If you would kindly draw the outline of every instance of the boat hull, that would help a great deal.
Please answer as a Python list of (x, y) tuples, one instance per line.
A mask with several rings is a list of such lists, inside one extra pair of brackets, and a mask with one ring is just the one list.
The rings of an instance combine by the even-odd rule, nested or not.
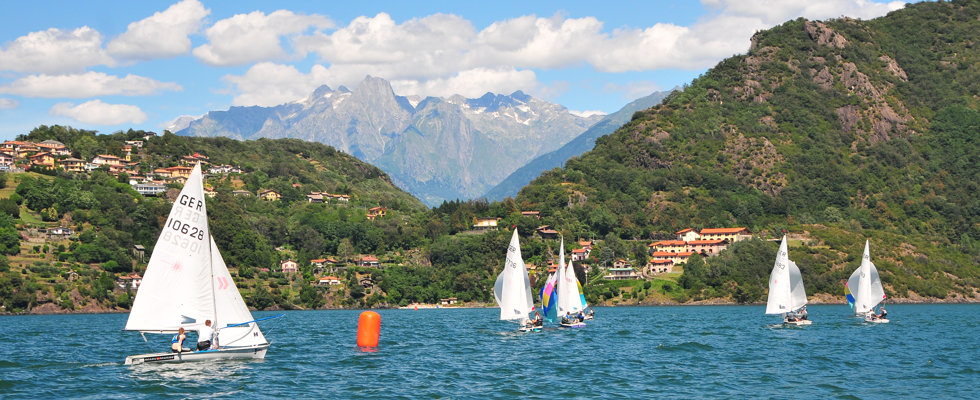
[(583, 322), (575, 322), (573, 323), (561, 323), (560, 325), (561, 327), (570, 328), (579, 328), (584, 327), (587, 325)]
[(191, 352), (174, 353), (172, 352), (135, 355), (127, 356), (124, 362), (125, 365), (137, 365), (147, 363), (173, 363), (216, 360), (245, 359), (264, 359), (270, 344), (263, 344), (263, 345), (233, 348), (224, 348), (220, 349)]
[(811, 325), (813, 321), (807, 320), (797, 320), (795, 321), (784, 321), (785, 326), (786, 325), (801, 326)]
[(880, 318), (872, 319), (865, 317), (865, 322), (874, 323), (887, 323), (891, 322), (887, 319), (885, 318)]

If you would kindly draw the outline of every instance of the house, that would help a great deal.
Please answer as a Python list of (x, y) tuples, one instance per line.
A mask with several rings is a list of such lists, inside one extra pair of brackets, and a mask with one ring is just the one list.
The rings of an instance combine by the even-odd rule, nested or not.
[(310, 192), (312, 193), (306, 195), (307, 199), (309, 203), (324, 203), (325, 201), (323, 194), (322, 194), (318, 192)]
[(440, 299), (440, 304), (443, 305), (453, 305), (457, 303), (459, 299), (455, 297), (452, 297), (448, 298)]
[(216, 196), (217, 195), (217, 191), (213, 188), (209, 186), (204, 188), (204, 193), (207, 197), (212, 198)]
[(664, 240), (650, 243), (648, 247), (651, 253), (656, 252), (679, 252), (688, 251), (687, 242), (682, 240)]
[(57, 165), (66, 171), (71, 172), (80, 173), (86, 171), (85, 167), (86, 163), (85, 161), (74, 157), (70, 157), (57, 161)]
[(290, 260), (286, 260), (286, 261), (281, 262), (280, 266), (283, 273), (293, 273), (297, 272), (298, 268), (298, 264), (294, 261)]
[(43, 166), (51, 168), (55, 168), (55, 158), (51, 153), (47, 152), (40, 152), (35, 154), (28, 157), (30, 161), (31, 165)]
[(361, 267), (380, 268), (380, 264), (378, 260), (375, 256), (370, 255), (366, 255), (361, 258), (357, 261), (357, 265)]
[(257, 194), (258, 197), (268, 201), (277, 201), (281, 200), (282, 196), (278, 191), (268, 189), (266, 190), (260, 190)]
[(555, 261), (549, 261), (548, 264), (548, 272), (549, 274), (556, 273), (558, 269), (558, 265), (553, 262)]
[(699, 233), (692, 228), (688, 228), (675, 232), (678, 241), (687, 241), (696, 240), (700, 238)]
[(14, 156), (8, 153), (4, 152), (0, 152), (0, 165), (5, 166), (8, 168), (14, 164)]
[(144, 196), (155, 196), (160, 194), (166, 192), (167, 188), (165, 185), (150, 183), (140, 183), (131, 185), (137, 192)]
[(538, 226), (535, 230), (540, 237), (544, 239), (553, 239), (558, 237), (558, 231), (553, 229), (553, 227), (549, 225), (545, 225), (543, 226)]
[(247, 190), (234, 190), (233, 192), (232, 190), (232, 195), (238, 197), (250, 197), (252, 193)]
[(366, 216), (368, 220), (373, 220), (376, 218), (382, 218), (385, 216), (387, 209), (386, 207), (374, 207), (369, 209)]
[(635, 269), (627, 266), (628, 267), (614, 267), (607, 270), (608, 274), (604, 275), (604, 279), (611, 280), (622, 280), (637, 279), (641, 279), (640, 275), (636, 273)]
[(729, 243), (734, 243), (738, 241), (750, 239), (752, 236), (751, 232), (746, 227), (737, 227), (735, 228), (708, 228), (700, 230), (700, 239), (707, 240), (712, 240), (719, 239), (728, 240)]
[(690, 252), (658, 252), (651, 254), (652, 258), (656, 260), (670, 260), (676, 265), (686, 263), (687, 259), (694, 253)]
[(316, 284), (319, 286), (327, 286), (340, 285), (341, 283), (340, 278), (333, 276), (325, 276), (320, 278), (319, 278)]
[(193, 155), (184, 156), (182, 159), (182, 162), (187, 165), (193, 165), (196, 163), (200, 162), (202, 165), (209, 164), (209, 157), (202, 155), (198, 153), (194, 153)]
[(724, 239), (715, 239), (713, 240), (696, 240), (687, 242), (687, 251), (701, 254), (707, 256), (712, 256), (716, 255), (727, 248), (728, 241)]
[(541, 219), (540, 212), (538, 211), (522, 211), (521, 213), (523, 217), (532, 217), (537, 219)]
[(141, 261), (142, 261), (145, 256), (145, 247), (141, 245), (137, 244), (133, 246), (133, 254), (138, 257), (139, 257)]
[(670, 273), (672, 271), (674, 263), (672, 260), (666, 259), (650, 259), (646, 265), (644, 269), (644, 273), (648, 276)]
[(240, 168), (229, 165), (219, 165), (217, 166), (210, 166), (208, 170), (208, 174), (219, 174), (242, 173), (242, 170)]
[(91, 164), (95, 164), (97, 167), (102, 165), (115, 166), (122, 166), (126, 163), (121, 158), (113, 155), (100, 154), (94, 157)]
[(473, 228), (480, 230), (497, 230), (497, 224), (500, 218), (478, 218), (474, 217), (474, 221)]
[(193, 170), (193, 167), (183, 166), (173, 166), (175, 167), (162, 168), (158, 168), (153, 171), (156, 174), (161, 177), (169, 178), (173, 179), (180, 178), (188, 178)]
[(47, 232), (49, 236), (53, 238), (60, 237), (66, 237), (71, 235), (74, 233), (72, 229), (58, 226), (60, 227), (50, 229), (49, 228)]
[(141, 149), (143, 147), (143, 143), (145, 143), (141, 140), (128, 140), (124, 142), (124, 143), (129, 146)]
[(581, 249), (575, 249), (571, 250), (571, 260), (574, 261), (579, 261), (584, 260), (589, 257), (590, 251), (588, 250), (583, 248)]
[(42, 151), (48, 152), (55, 156), (70, 156), (71, 152), (64, 144), (58, 141), (54, 140), (46, 140), (36, 144), (35, 145)]
[(117, 286), (121, 289), (128, 289), (138, 290), (142, 280), (141, 276), (135, 273), (130, 274), (122, 276), (117, 279)]
[(592, 241), (581, 240), (577, 242), (579, 243), (578, 244), (581, 248), (585, 249), (589, 252), (591, 252), (593, 246), (593, 242)]

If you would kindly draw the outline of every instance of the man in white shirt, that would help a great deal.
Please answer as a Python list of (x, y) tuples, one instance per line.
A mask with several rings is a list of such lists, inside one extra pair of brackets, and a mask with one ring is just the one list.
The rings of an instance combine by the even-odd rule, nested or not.
[(197, 347), (198, 351), (210, 349), (212, 346), (212, 342), (214, 334), (214, 330), (211, 326), (212, 324), (211, 320), (206, 320), (205, 324), (206, 325), (198, 329), (198, 338)]

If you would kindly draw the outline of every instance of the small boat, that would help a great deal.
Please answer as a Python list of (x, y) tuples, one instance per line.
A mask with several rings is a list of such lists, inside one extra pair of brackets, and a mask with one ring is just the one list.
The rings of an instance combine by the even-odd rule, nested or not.
[(559, 317), (561, 327), (578, 328), (586, 326), (584, 322), (575, 316), (583, 311), (582, 298), (579, 289), (580, 285), (575, 275), (573, 265), (570, 263), (566, 266), (564, 258), (564, 244), (562, 239), (560, 246), (557, 286), (556, 290), (557, 294), (557, 313)]
[(788, 258), (788, 249), (785, 234), (781, 242), (770, 278), (766, 314), (782, 314), (784, 324), (800, 326), (813, 324), (806, 315), (804, 307), (807, 303), (806, 295), (802, 280), (802, 275), (796, 264)]
[(497, 277), (494, 288), (494, 296), (497, 303), (500, 307), (500, 320), (517, 320), (520, 324), (519, 331), (525, 332), (530, 331), (541, 331), (540, 321), (532, 323), (527, 316), (533, 309), (533, 301), (530, 282), (525, 263), (522, 259), (517, 229), (515, 227), (507, 252), (504, 268)]
[(848, 302), (856, 316), (864, 317), (865, 321), (871, 323), (886, 323), (891, 322), (883, 316), (886, 312), (879, 314), (874, 310), (886, 297), (878, 272), (874, 264), (870, 261), (869, 242), (866, 240), (862, 261), (858, 269), (853, 272), (845, 285), (847, 291), (853, 291), (853, 296), (848, 294)]
[(200, 164), (196, 164), (177, 198), (151, 255), (149, 262), (124, 330), (146, 333), (175, 334), (182, 328), (189, 331), (200, 329), (209, 319), (215, 328), (214, 347), (200, 351), (168, 352), (126, 356), (124, 364), (133, 364), (231, 359), (263, 359), (270, 345), (244, 302), (223, 260), (209, 229)]

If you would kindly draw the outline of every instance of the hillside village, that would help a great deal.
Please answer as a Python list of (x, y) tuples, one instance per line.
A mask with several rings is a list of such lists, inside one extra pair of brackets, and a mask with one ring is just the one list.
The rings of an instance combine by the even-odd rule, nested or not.
[[(145, 168), (147, 157), (142, 152), (144, 143), (157, 137), (149, 133), (140, 140), (126, 140), (119, 154), (99, 154), (87, 161), (75, 157), (72, 149), (57, 141), (5, 141), (0, 150), (0, 170), (15, 174), (25, 172), (84, 174), (102, 171), (127, 182), (139, 195), (170, 198), (190, 174), (194, 164), (201, 163), (208, 180), (240, 177), (249, 173), (238, 166), (226, 164), (213, 165), (207, 155), (199, 153), (177, 156), (166, 162), (174, 165)], [(622, 257), (597, 267), (600, 262), (592, 253), (596, 245), (591, 239), (569, 243), (569, 257), (589, 279), (626, 280), (676, 279), (688, 258), (696, 253), (708, 258), (724, 251), (728, 244), (753, 237), (746, 228), (686, 229), (675, 233), (677, 240), (665, 240), (649, 243), (648, 259), (638, 260)], [(404, 259), (390, 254), (355, 254), (348, 249), (342, 254), (324, 254), (302, 265), (289, 248), (279, 247), (280, 261), (277, 268), (257, 267), (258, 276), (290, 281), (302, 280), (331, 298), (350, 296), (354, 285), (358, 295), (384, 294), (372, 272), (394, 265), (406, 265)], [(84, 227), (53, 221), (45, 226), (24, 226), (20, 236), (28, 244), (23, 250), (24, 255), (35, 258), (49, 252), (38, 247), (66, 249), (78, 240), (78, 231)], [(136, 243), (131, 250), (134, 257), (134, 266), (112, 274), (114, 296), (131, 299), (141, 284), (141, 271), (149, 256), (144, 245)], [(343, 206), (351, 204), (351, 194), (309, 190), (305, 196), (306, 203), (325, 203)], [(235, 188), (229, 195), (237, 197), (252, 197), (271, 202), (283, 201), (282, 193), (271, 189), (261, 189), (255, 192)], [(536, 281), (557, 270), (557, 261), (554, 256), (548, 256), (541, 269), (529, 262), (528, 267)], [(499, 218), (474, 218), (470, 234), (480, 234), (498, 229)], [(557, 244), (560, 232), (548, 224), (534, 229), (536, 240)], [(369, 222), (386, 217), (388, 209), (382, 206), (366, 207), (364, 216)], [(521, 211), (521, 218), (539, 220), (543, 217), (539, 211)], [(71, 268), (64, 274), (67, 281), (78, 279), (78, 272)], [(77, 298), (73, 301), (62, 301), (62, 308), (75, 308), (69, 303), (85, 303)], [(210, 185), (206, 185), (206, 195), (213, 198), (218, 192)], [(457, 304), (456, 296), (440, 299), (445, 304)], [(124, 309), (128, 301), (118, 301), (118, 305)], [(293, 188), (302, 189), (302, 184), (294, 183)], [(50, 306), (40, 310), (52, 311)]]

